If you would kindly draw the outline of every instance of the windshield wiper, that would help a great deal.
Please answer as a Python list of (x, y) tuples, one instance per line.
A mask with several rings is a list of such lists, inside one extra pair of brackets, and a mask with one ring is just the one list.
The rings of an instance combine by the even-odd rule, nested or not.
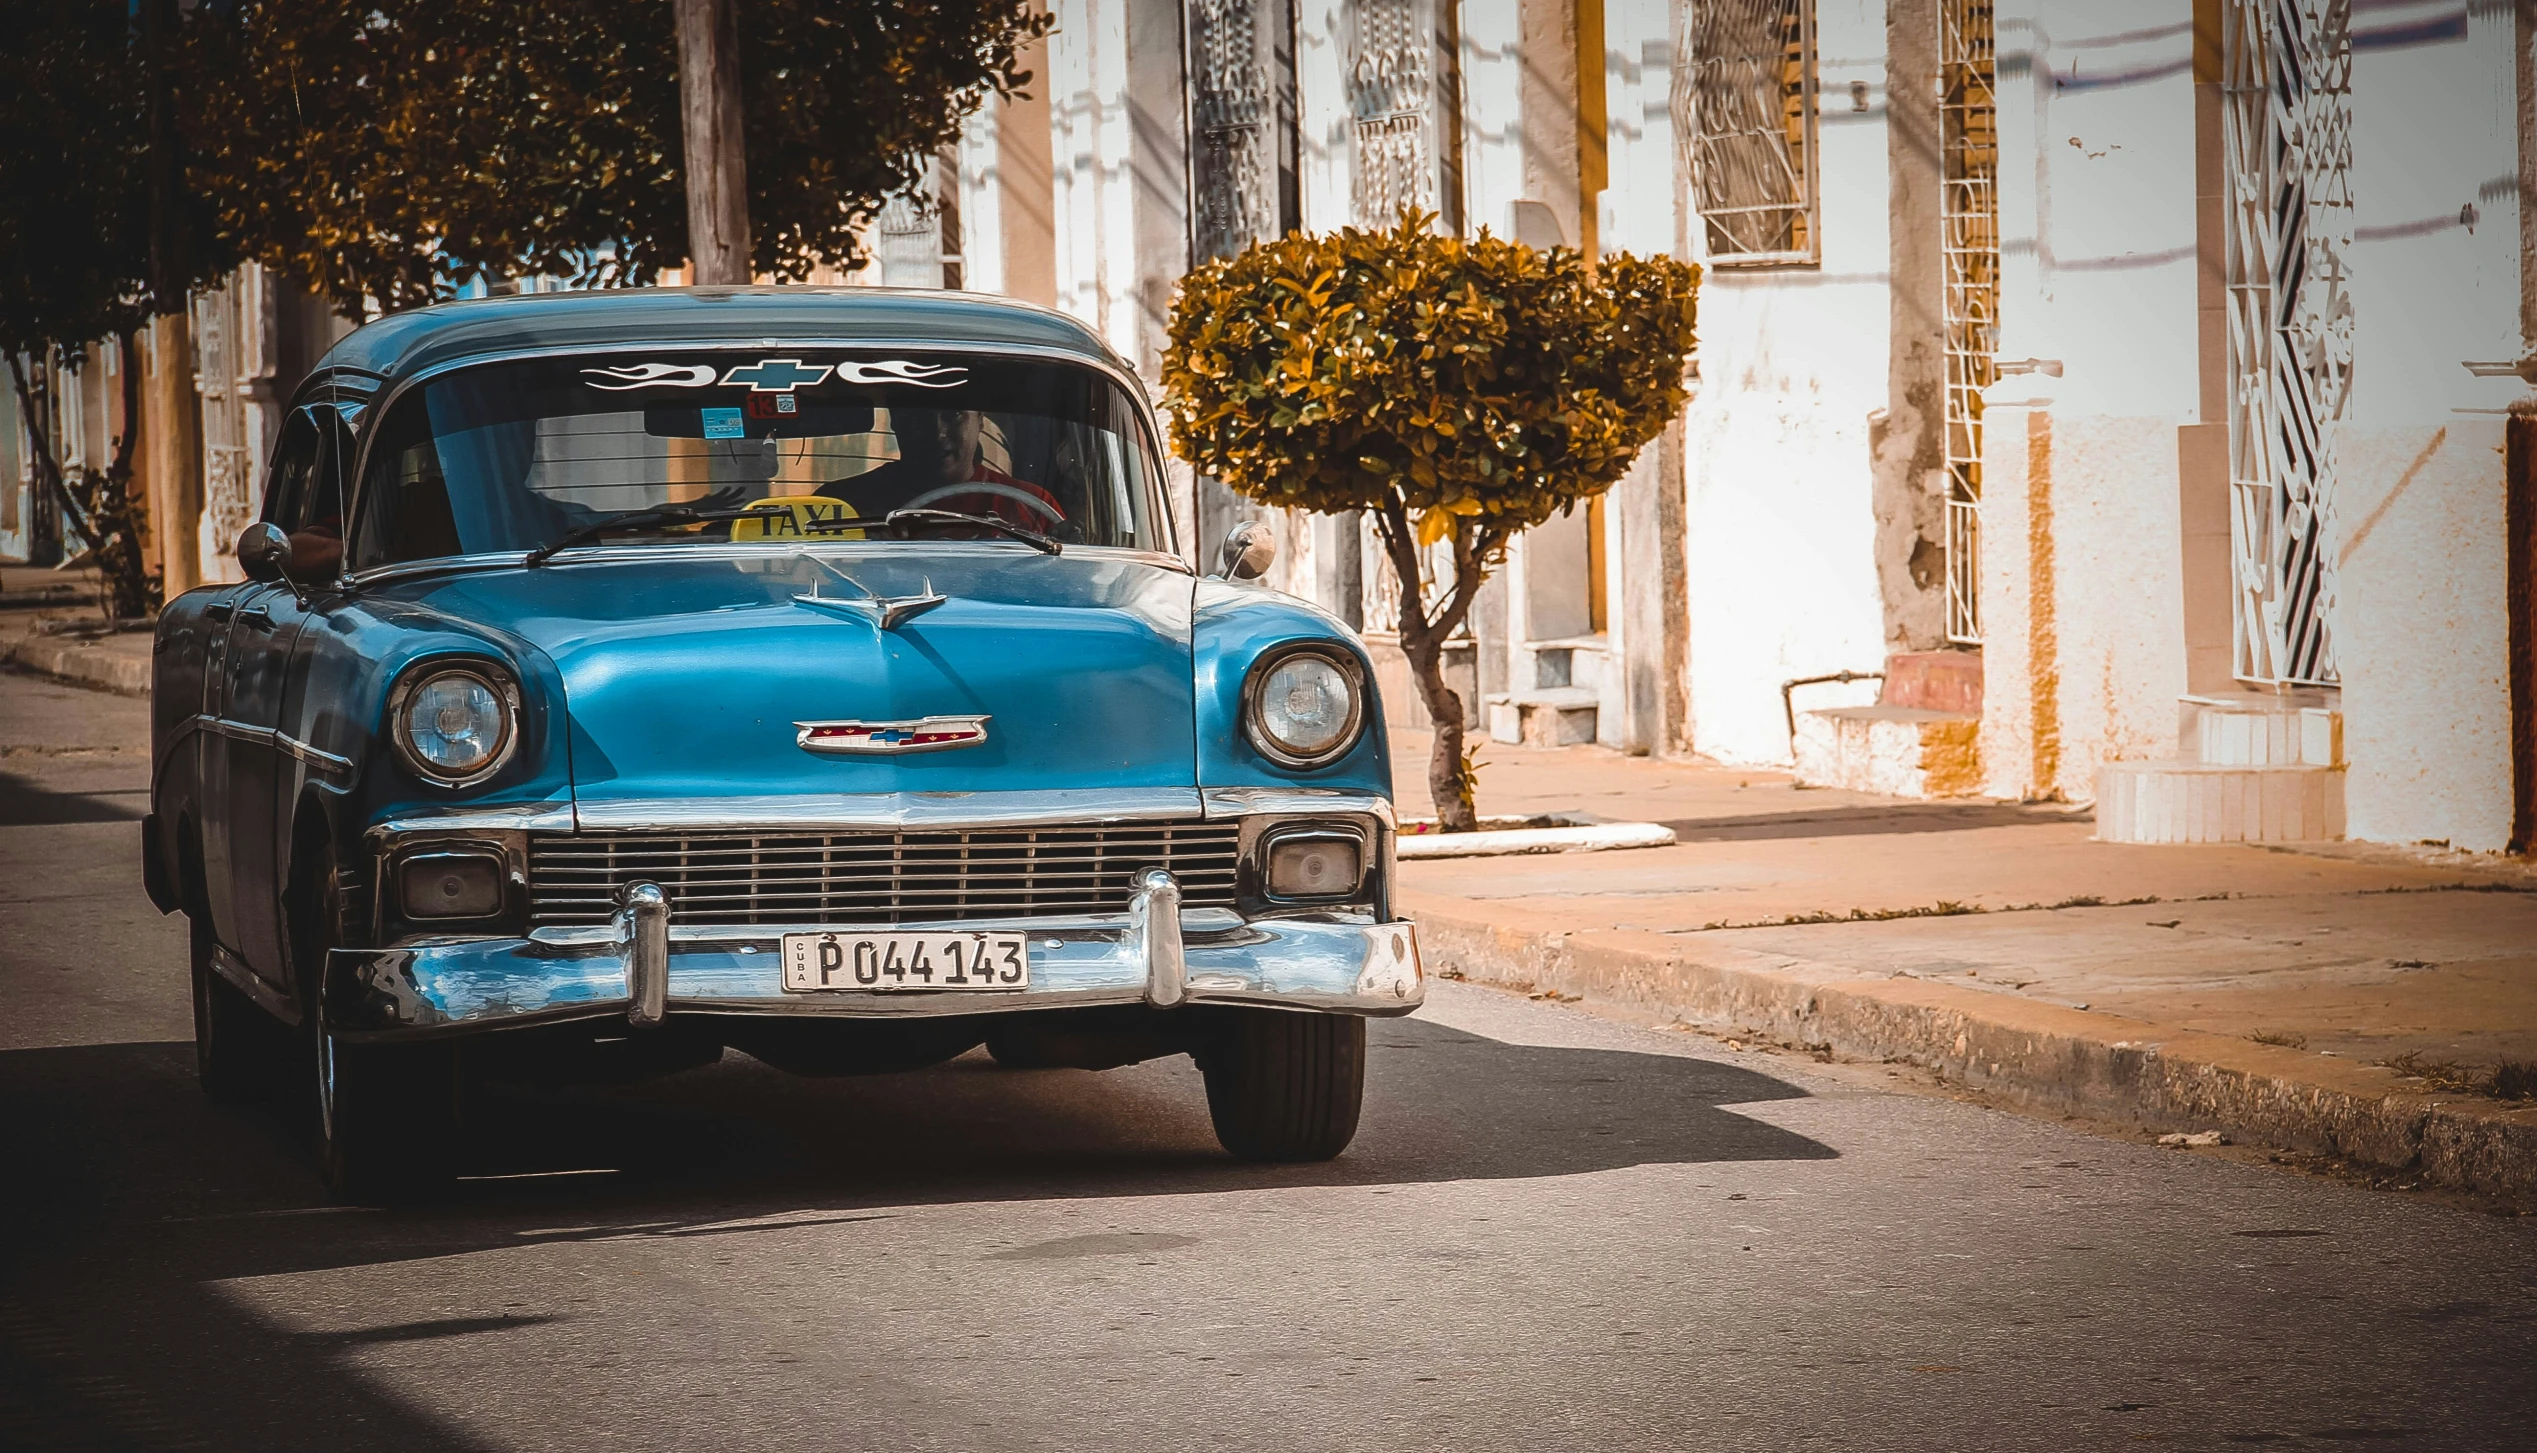
[(538, 566), (562, 550), (593, 541), (609, 533), (625, 530), (739, 519), (751, 513), (748, 509), (701, 509), (684, 505), (667, 505), (627, 511), (595, 520), (571, 529), (554, 541), (529, 552), (522, 563), (527, 567)]
[[(1050, 536), (993, 516), (929, 508), (902, 508), (890, 512), (878, 523), (885, 528), (913, 525), (960, 525), (987, 529), (1015, 539), (1051, 556), (1062, 554), (1062, 545)], [(871, 521), (835, 520), (817, 522), (811, 529), (826, 531), (869, 527)]]

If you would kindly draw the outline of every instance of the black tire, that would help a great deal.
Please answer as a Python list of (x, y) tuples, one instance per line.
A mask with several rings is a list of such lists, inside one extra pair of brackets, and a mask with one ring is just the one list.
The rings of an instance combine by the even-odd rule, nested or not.
[(1366, 1045), (1365, 1022), (1356, 1016), (1264, 1009), (1232, 1010), (1224, 1034), (1202, 1059), (1211, 1117), (1221, 1144), (1238, 1159), (1271, 1162), (1325, 1161), (1340, 1155), (1356, 1133), (1362, 1105)]
[(304, 1017), (302, 1062), (311, 1080), (316, 1160), (328, 1193), (340, 1203), (377, 1205), (424, 1199), (444, 1188), (455, 1168), (461, 1082), (457, 1045), (450, 1042), (357, 1044), (326, 1032), (323, 996), (324, 968), (328, 951), (345, 941), (345, 907), (332, 856), (321, 837), (302, 843), (287, 919)]
[(993, 1061), (1001, 1068), (1021, 1070), (1045, 1069), (1058, 1067), (1058, 1062), (1046, 1053), (1045, 1036), (1007, 1029), (998, 1029), (985, 1035), (984, 1045)]
[(214, 938), (200, 916), (191, 918), (191, 982), (197, 1075), (205, 1095), (215, 1103), (236, 1104), (251, 1100), (265, 1087), (273, 1066), (270, 1051), (280, 1027), (216, 971), (212, 964)]
[(453, 1173), (459, 1089), (453, 1045), (349, 1044), (320, 1030), (315, 1037), (317, 1159), (328, 1193), (341, 1203), (381, 1205), (426, 1198), (444, 1187)]

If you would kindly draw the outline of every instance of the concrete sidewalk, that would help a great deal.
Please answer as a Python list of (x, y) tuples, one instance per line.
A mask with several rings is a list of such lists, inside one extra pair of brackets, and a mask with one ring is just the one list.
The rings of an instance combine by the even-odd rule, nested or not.
[[(2150, 847), (2097, 843), (2086, 813), (2055, 805), (1913, 802), (1797, 787), (1782, 773), (1629, 758), (1592, 748), (1547, 749), (1486, 746), (1478, 802), (1489, 815), (1574, 810), (1668, 823), (1679, 845), (1614, 853), (1404, 863), (1401, 878), (1433, 970), (1544, 992), (1581, 995), (1708, 1027), (1874, 1060), (1904, 1060), (2028, 1105), (2344, 1159), (2537, 1207), (2537, 1103), (2496, 1099), (2473, 1088), (2497, 1066), (2537, 1064), (2537, 875), (2528, 864), (2484, 856), (2340, 845), (2317, 853), (2248, 846)], [(1404, 733), (1395, 745), (1404, 814), (1422, 811), (1426, 738)]]
[(96, 605), (98, 582), (94, 571), (57, 571), (42, 567), (0, 566), (0, 662), (90, 687), (133, 695), (147, 695), (151, 676), (152, 634), (147, 628), (114, 631), (107, 626)]

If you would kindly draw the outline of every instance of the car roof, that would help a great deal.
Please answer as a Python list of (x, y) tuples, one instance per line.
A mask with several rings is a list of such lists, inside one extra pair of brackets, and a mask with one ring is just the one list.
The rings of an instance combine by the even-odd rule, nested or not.
[(1117, 367), (1125, 366), (1092, 330), (1067, 314), (1006, 298), (942, 290), (833, 286), (752, 286), (746, 287), (638, 288), (545, 293), (437, 304), (390, 315), (347, 334), (320, 359), (317, 370), (352, 369), (396, 380), (447, 362), (478, 356), (567, 349), (689, 344), (781, 345), (808, 340), (849, 340), (888, 344), (1002, 344), (1072, 353)]

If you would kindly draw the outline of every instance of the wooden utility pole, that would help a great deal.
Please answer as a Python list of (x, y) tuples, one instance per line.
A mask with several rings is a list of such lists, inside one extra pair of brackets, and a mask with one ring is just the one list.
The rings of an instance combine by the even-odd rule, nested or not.
[(701, 284), (745, 284), (752, 280), (735, 0), (675, 0), (692, 283)]

